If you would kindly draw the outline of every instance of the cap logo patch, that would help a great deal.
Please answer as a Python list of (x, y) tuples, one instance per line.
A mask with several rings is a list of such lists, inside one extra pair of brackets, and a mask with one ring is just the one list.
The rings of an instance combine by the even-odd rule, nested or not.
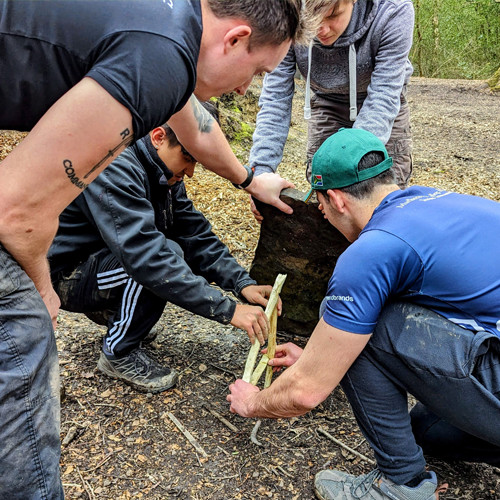
[(322, 187), (323, 187), (323, 184), (322, 175), (314, 175), (311, 183), (313, 188)]

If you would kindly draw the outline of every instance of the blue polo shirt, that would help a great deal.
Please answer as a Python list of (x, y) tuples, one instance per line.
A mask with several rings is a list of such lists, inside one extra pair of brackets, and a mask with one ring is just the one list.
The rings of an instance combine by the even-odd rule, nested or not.
[(398, 190), (385, 197), (358, 238), (340, 257), (329, 283), (323, 319), (330, 325), (352, 333), (368, 334), (373, 332), (382, 308), (387, 301), (394, 300), (408, 301), (433, 310), (460, 326), (475, 331), (488, 331), (500, 337), (500, 204), (487, 199), (419, 186), (414, 186), (402, 191)]
[(198, 0), (0, 0), (0, 128), (23, 130), (30, 130), (52, 104), (85, 76), (93, 78), (132, 113), (135, 139), (142, 137), (155, 127), (164, 123), (187, 102), (194, 89), (196, 81), (196, 69), (202, 32), (201, 8)]

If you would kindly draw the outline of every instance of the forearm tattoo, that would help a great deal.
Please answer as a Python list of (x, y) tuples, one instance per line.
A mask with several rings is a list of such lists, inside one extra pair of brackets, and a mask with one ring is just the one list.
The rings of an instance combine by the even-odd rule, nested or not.
[(200, 103), (193, 95), (190, 99), (193, 110), (194, 115), (198, 123), (198, 128), (200, 132), (205, 133), (210, 133), (212, 129), (215, 120), (210, 114)]
[[(91, 169), (88, 173), (84, 175), (83, 179), (87, 179), (90, 175), (98, 169), (110, 159), (115, 156), (116, 152), (131, 144), (133, 140), (133, 135), (127, 127), (120, 134), (122, 140), (116, 147), (108, 151), (108, 154)], [(83, 190), (88, 187), (88, 183), (83, 182), (76, 174), (71, 159), (66, 159), (62, 161), (67, 176), (71, 182), (73, 184), (80, 189)]]

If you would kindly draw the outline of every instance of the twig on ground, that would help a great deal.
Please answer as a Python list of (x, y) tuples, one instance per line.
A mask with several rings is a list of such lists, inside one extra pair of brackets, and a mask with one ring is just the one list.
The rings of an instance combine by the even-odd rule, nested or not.
[(206, 404), (201, 405), (214, 416), (231, 430), (234, 432), (239, 432), (238, 428), (235, 426), (225, 418), (213, 409)]
[(261, 424), (261, 420), (258, 420), (255, 424), (250, 436), (250, 441), (257, 445), (263, 447), (264, 445), (257, 440), (256, 436)]
[(95, 500), (95, 495), (91, 486), (83, 477), (78, 467), (76, 467), (76, 469), (79, 475), (83, 485), (84, 489), (87, 494), (89, 499), (91, 500)]
[(217, 448), (221, 450), (226, 456), (230, 456), (230, 454), (220, 446), (218, 445), (217, 444)]
[(167, 412), (167, 414), (170, 419), (183, 434), (196, 450), (199, 453), (205, 458), (209, 457), (201, 446), (192, 435), (184, 426), (171, 412)]
[(352, 448), (348, 446), (341, 441), (337, 439), (330, 434), (325, 430), (322, 428), (318, 428), (318, 432), (345, 449), (363, 460), (373, 465), (377, 465), (375, 461), (358, 452)]
[(106, 463), (116, 452), (112, 452), (99, 463), (94, 467), (90, 469), (84, 470), (85, 473), (92, 472), (96, 470)]
[(63, 448), (67, 446), (69, 444), (76, 438), (79, 433), (79, 428), (75, 425), (71, 427), (70, 428), (65, 437), (61, 443), (61, 445)]
[(234, 378), (238, 378), (238, 376), (235, 372), (225, 368), (219, 366), (212, 363), (207, 363), (211, 366), (216, 369), (228, 374), (232, 375)]
[[(276, 465), (275, 468), (276, 469), (280, 471), (283, 474), (288, 477), (292, 478), (295, 476), (288, 472), (282, 467), (280, 465)], [(272, 470), (274, 470), (273, 468)]]

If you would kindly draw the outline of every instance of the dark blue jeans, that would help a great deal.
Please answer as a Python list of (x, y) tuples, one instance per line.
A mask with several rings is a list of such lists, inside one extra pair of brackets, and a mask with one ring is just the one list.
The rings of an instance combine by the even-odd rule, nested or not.
[[(423, 446), (431, 451), (458, 436), (471, 446), (462, 449), (459, 457), (456, 452), (456, 446), (441, 453), (442, 458), (456, 458), (494, 463), (500, 455), (500, 338), (487, 332), (472, 332), (456, 325), (432, 311), (408, 303), (395, 303), (385, 307), (372, 337), (366, 347), (347, 373), (341, 384), (348, 398), (361, 429), (374, 451), (379, 469), (396, 483), (403, 484), (418, 474), (426, 467), (422, 449), (415, 439), (416, 435)], [(422, 404), (414, 410), (413, 427), (417, 432), (413, 433), (411, 419), (408, 409), (407, 393), (411, 394)], [(428, 425), (431, 415), (443, 424), (441, 428)]]
[(60, 412), (59, 401), (59, 371), (56, 345), (50, 316), (39, 294), (31, 281), (13, 258), (0, 245), (0, 498), (11, 500), (59, 500), (64, 498), (59, 471), (60, 446), (59, 433)]

